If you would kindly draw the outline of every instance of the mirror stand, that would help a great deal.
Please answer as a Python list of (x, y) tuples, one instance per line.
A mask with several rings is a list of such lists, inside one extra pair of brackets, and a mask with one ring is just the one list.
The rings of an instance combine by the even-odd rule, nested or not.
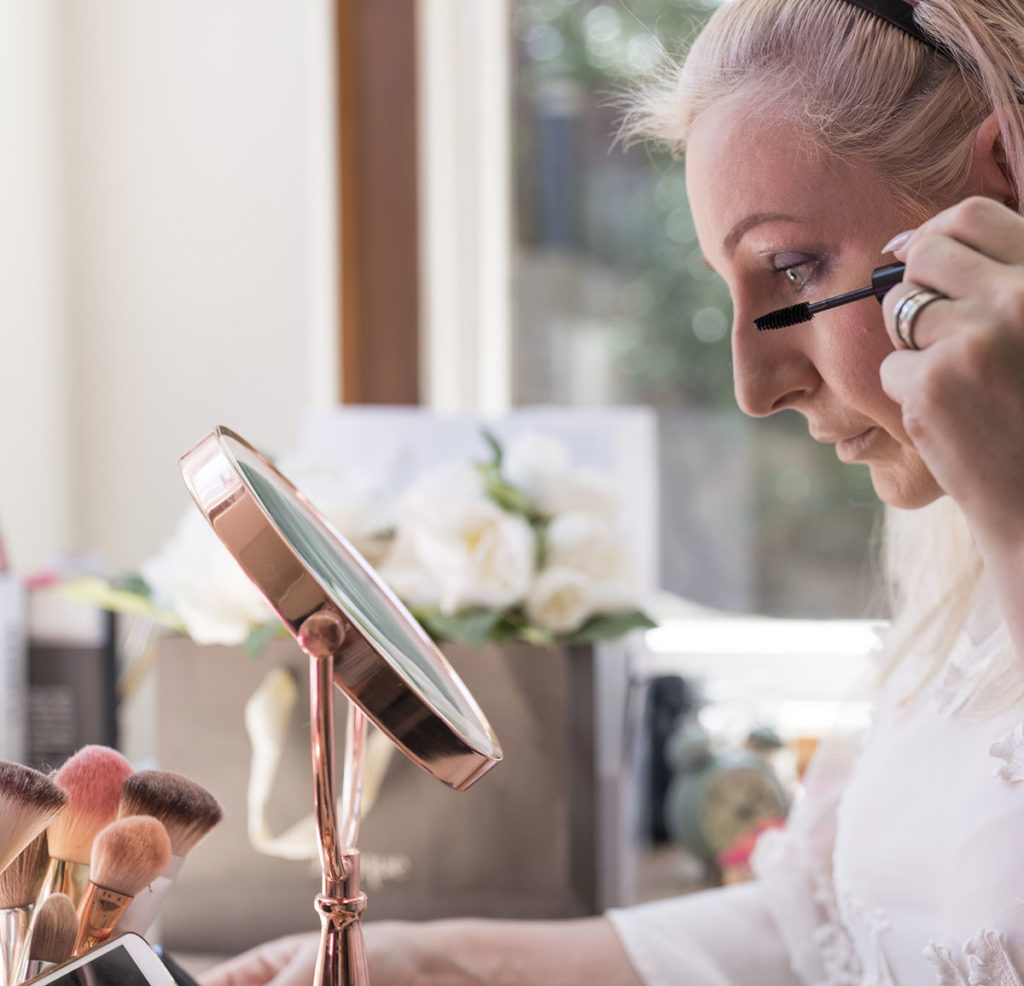
[[(322, 891), (314, 900), (322, 929), (314, 986), (368, 986), (361, 922), (367, 899), (360, 889), (358, 838), (366, 718), (414, 762), (451, 788), (464, 791), (502, 759), (500, 743), (468, 690), (409, 611), (364, 560), (269, 461), (235, 433), (221, 426), (181, 458), (181, 469), (190, 493), (216, 534), (310, 658), (311, 741), (316, 825), (323, 877)], [(339, 829), (334, 767), (334, 687), (348, 697), (348, 715)]]
[(343, 770), (340, 830), (336, 813), (334, 755), (334, 665), (345, 638), (345, 623), (339, 614), (322, 609), (304, 621), (298, 635), (301, 648), (309, 655), (311, 739), (315, 816), (322, 872), (322, 890), (313, 903), (321, 922), (321, 937), (313, 986), (369, 986), (362, 932), (361, 918), (366, 906), (366, 896), (360, 889), (358, 838), (366, 721), (363, 713), (352, 701), (347, 701), (346, 737)]

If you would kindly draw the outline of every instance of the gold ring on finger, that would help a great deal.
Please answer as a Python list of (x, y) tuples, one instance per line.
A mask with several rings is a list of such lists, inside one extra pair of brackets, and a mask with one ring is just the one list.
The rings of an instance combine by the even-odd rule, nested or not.
[(898, 302), (894, 311), (894, 327), (896, 336), (905, 348), (915, 350), (920, 348), (914, 340), (914, 322), (924, 308), (936, 300), (944, 300), (946, 296), (924, 288), (915, 288), (906, 295)]

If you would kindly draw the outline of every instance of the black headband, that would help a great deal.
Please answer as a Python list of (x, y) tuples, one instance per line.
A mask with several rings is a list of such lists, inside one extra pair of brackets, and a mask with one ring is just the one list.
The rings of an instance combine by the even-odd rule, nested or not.
[(846, 0), (885, 21), (946, 57), (950, 57), (945, 48), (923, 32), (914, 21), (912, 5), (904, 0)]

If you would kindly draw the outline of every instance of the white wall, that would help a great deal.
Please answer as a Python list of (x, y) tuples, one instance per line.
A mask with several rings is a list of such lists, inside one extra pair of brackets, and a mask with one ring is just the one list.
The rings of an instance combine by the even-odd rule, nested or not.
[(40, 559), (64, 547), (70, 535), (70, 509), (67, 493), (69, 435), (66, 387), (64, 298), (66, 286), (61, 254), (60, 147), (59, 100), (56, 88), (57, 51), (53, 43), (57, 22), (58, 0), (3, 0), (0, 4), (0, 318), (0, 527), (14, 562)]
[[(54, 550), (101, 551), (112, 569), (132, 567), (156, 550), (187, 503), (175, 460), (215, 424), (226, 423), (272, 453), (292, 447), (303, 408), (332, 400), (335, 386), (330, 28), (329, 0), (102, 0), (57, 4), (5, 0), (4, 15), (16, 33), (0, 32), (23, 63), (6, 96), (36, 148), (34, 161), (4, 152), (18, 166), (12, 180), (34, 177), (21, 226), (33, 232), (32, 250), (5, 228), (0, 245), (0, 271), (20, 259), (25, 283), (14, 285), (24, 314), (19, 323), (28, 371), (13, 391), (5, 385), (13, 323), (4, 324), (0, 512), (18, 567), (36, 567)], [(28, 439), (11, 428), (52, 389), (59, 397), (31, 430), (54, 453), (36, 470), (18, 470)], [(33, 283), (53, 278), (53, 297), (40, 296)], [(5, 167), (2, 195), (12, 194)], [(47, 372), (54, 373), (58, 388), (47, 387)]]

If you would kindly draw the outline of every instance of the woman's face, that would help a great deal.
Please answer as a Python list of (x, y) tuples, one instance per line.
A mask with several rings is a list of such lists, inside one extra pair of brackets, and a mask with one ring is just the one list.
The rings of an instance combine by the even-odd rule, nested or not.
[(732, 339), (735, 390), (739, 406), (747, 415), (764, 416), (789, 407), (806, 417), (812, 438), (832, 444), (842, 462), (867, 464), (878, 496), (886, 503), (905, 508), (921, 507), (942, 493), (903, 430), (900, 407), (886, 396), (879, 382), (879, 365), (893, 348), (884, 327), (881, 306), (871, 298), (816, 315), (811, 322), (774, 331), (757, 331), (753, 319), (775, 309), (821, 299), (868, 285), (873, 268), (894, 260), (881, 254), (881, 247), (896, 233), (915, 225), (879, 176), (863, 168), (853, 168), (818, 155), (798, 129), (734, 107), (705, 112), (694, 127), (687, 144), (686, 165), (688, 194), (705, 260), (728, 284), (734, 307)]

